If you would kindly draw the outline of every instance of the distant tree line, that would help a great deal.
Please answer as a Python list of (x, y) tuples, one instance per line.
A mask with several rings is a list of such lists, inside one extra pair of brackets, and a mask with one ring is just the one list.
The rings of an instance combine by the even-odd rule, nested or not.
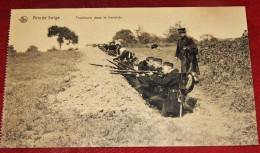
[(184, 26), (179, 22), (180, 23), (176, 23), (174, 26), (170, 26), (168, 30), (164, 33), (164, 37), (160, 37), (155, 34), (150, 33), (144, 30), (145, 29), (141, 26), (137, 26), (139, 27), (133, 32), (131, 30), (127, 29), (123, 29), (117, 32), (116, 33), (112, 40), (114, 41), (120, 39), (123, 46), (134, 46), (145, 45), (153, 43), (158, 43), (168, 45), (171, 43), (176, 43), (178, 39), (178, 29)]

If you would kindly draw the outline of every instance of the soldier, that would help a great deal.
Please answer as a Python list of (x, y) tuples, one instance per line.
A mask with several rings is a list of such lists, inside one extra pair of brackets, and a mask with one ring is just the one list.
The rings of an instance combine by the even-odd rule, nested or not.
[(158, 47), (158, 45), (157, 44), (153, 42), (151, 45), (151, 49), (157, 49)]
[(118, 57), (120, 54), (120, 49), (122, 46), (119, 40), (116, 40), (115, 42), (116, 48), (116, 53)]
[(117, 48), (116, 44), (114, 43), (116, 42), (110, 42), (108, 49), (108, 55), (112, 56), (116, 56), (117, 54), (116, 50)]
[[(163, 87), (163, 91), (159, 92), (159, 94), (158, 95), (154, 95), (150, 97), (150, 101), (158, 103), (162, 103), (162, 114), (163, 116), (167, 116), (170, 114), (179, 114), (180, 104), (177, 97), (181, 95), (179, 88), (179, 83), (181, 82), (179, 70), (178, 69), (174, 69), (173, 64), (169, 62), (164, 62), (162, 69), (163, 75), (162, 77), (157, 76), (152, 74), (153, 73), (148, 73), (148, 74), (150, 77), (150, 82), (155, 83)], [(193, 110), (188, 105), (184, 103), (184, 109), (191, 110), (189, 111)]]
[(176, 60), (180, 59), (181, 61), (181, 71), (182, 73), (187, 72), (191, 72), (194, 77), (195, 82), (198, 82), (199, 80), (198, 76), (200, 73), (196, 56), (198, 54), (198, 50), (196, 46), (196, 45), (192, 39), (187, 37), (185, 28), (181, 28), (177, 30), (180, 38), (179, 38), (175, 55)]
[(124, 48), (120, 48), (121, 55), (116, 58), (113, 59), (113, 61), (120, 60), (126, 60), (133, 59), (135, 57), (135, 53), (130, 51), (128, 51)]
[(147, 57), (146, 60), (142, 61), (138, 64), (138, 70), (144, 70), (145, 71), (150, 70), (153, 65), (154, 57)]
[(104, 44), (103, 47), (103, 51), (108, 52), (109, 48), (110, 47), (106, 44)]
[(153, 67), (151, 67), (151, 71), (157, 70), (155, 71), (161, 72), (162, 68), (162, 59), (160, 58), (154, 58), (153, 65)]
[[(143, 91), (141, 92), (144, 99), (147, 99), (151, 97), (158, 89), (157, 90), (157, 85), (152, 83), (149, 83), (150, 80), (148, 76), (146, 76), (143, 74), (141, 75), (137, 74), (137, 78), (138, 77), (142, 80), (144, 81), (141, 84), (135, 88), (138, 91)], [(153, 63), (153, 65), (149, 67), (148, 71), (156, 71), (159, 73), (154, 73), (152, 74), (160, 77), (161, 76), (161, 72), (162, 68), (161, 69), (162, 63), (162, 59), (158, 58), (154, 58)]]

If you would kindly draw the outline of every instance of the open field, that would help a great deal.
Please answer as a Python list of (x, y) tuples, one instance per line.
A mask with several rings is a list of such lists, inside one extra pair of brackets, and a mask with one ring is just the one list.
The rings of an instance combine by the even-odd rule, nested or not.
[[(197, 103), (193, 113), (187, 114), (182, 118), (166, 118), (162, 116), (157, 109), (150, 107), (138, 92), (131, 87), (123, 76), (110, 74), (107, 67), (96, 67), (88, 64), (90, 63), (103, 64), (109, 64), (105, 59), (113, 59), (97, 48), (88, 47), (80, 52), (66, 52), (67, 54), (57, 52), (35, 55), (35, 58), (31, 58), (32, 55), (9, 58), (8, 62), (7, 76), (5, 98), (2, 143), (2, 147), (83, 147), (104, 146), (108, 147), (115, 146), (193, 146), (246, 145), (258, 144), (257, 136), (255, 115), (253, 111), (252, 113), (230, 111), (230, 109), (218, 104), (224, 99), (217, 99), (208, 95), (207, 91), (205, 91), (203, 82), (197, 86), (189, 96), (197, 100)], [(173, 61), (178, 68), (180, 64), (172, 59), (176, 47), (168, 47), (161, 50), (151, 50), (147, 48), (134, 48), (132, 49), (140, 59), (150, 56), (160, 57), (168, 61)], [(17, 78), (15, 75), (21, 75)], [(78, 61), (80, 55), (80, 63)]]
[[(9, 56), (6, 77), (6, 82), (3, 114), (2, 143), (2, 147), (6, 147), (6, 143), (10, 147), (27, 147), (33, 142), (40, 138), (42, 134), (47, 133), (55, 129), (59, 126), (63, 127), (58, 120), (62, 120), (62, 116), (54, 116), (58, 113), (51, 110), (45, 100), (48, 94), (56, 94), (64, 90), (70, 86), (70, 80), (74, 77), (68, 75), (76, 71), (75, 65), (78, 61), (80, 56), (80, 52), (58, 51), (55, 52), (49, 52), (43, 53), (39, 52), (31, 53), (19, 53)], [(49, 127), (54, 123), (55, 127)]]

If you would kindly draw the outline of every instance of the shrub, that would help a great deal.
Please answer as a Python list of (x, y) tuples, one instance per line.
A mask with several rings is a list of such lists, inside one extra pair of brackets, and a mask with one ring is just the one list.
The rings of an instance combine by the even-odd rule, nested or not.
[(68, 51), (74, 51), (76, 49), (73, 48), (69, 48)]
[(18, 52), (14, 49), (13, 45), (9, 45), (8, 48), (8, 54), (14, 54)]
[(37, 47), (33, 45), (32, 45), (25, 51), (28, 52), (39, 52), (38, 47)]
[(49, 52), (58, 51), (58, 49), (57, 49), (53, 46), (52, 48), (47, 50)]
[[(207, 41), (206, 43), (202, 41), (199, 44), (199, 60), (202, 65), (206, 65), (207, 68), (202, 75), (203, 75), (204, 81), (203, 83), (208, 85), (207, 89), (209, 93), (213, 94), (217, 97), (223, 96), (224, 94), (235, 97), (230, 108), (232, 110), (236, 110), (242, 112), (249, 112), (254, 110), (253, 92), (249, 89), (252, 88), (252, 76), (251, 69), (250, 54), (248, 42), (248, 38), (237, 38), (235, 39), (229, 39), (221, 40)], [(247, 92), (242, 92), (245, 88)]]

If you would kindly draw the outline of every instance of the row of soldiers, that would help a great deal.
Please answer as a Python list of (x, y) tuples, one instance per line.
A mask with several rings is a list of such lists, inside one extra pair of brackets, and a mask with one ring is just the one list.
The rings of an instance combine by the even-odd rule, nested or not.
[[(192, 82), (187, 91), (187, 74), (183, 73), (179, 73), (178, 69), (174, 68), (174, 64), (170, 62), (163, 62), (161, 58), (149, 57), (142, 61), (138, 61), (140, 60), (136, 57), (128, 58), (122, 58), (122, 55), (121, 58), (114, 58), (113, 61), (121, 65), (120, 70), (125, 70), (128, 68), (134, 70), (129, 73), (124, 73), (127, 71), (121, 71), (113, 70), (113, 72), (124, 72), (121, 73), (136, 90), (141, 93), (143, 98), (147, 100), (149, 104), (156, 107), (161, 111), (163, 116), (180, 116), (180, 106), (183, 106), (184, 111), (189, 112), (193, 111), (191, 107), (186, 103), (186, 97), (188, 93), (192, 90), (194, 85)], [(180, 86), (184, 80), (184, 89)], [(127, 50), (123, 52), (128, 52)]]
[(163, 116), (181, 116), (183, 112), (181, 111), (189, 112), (193, 112), (192, 107), (187, 104), (186, 99), (187, 94), (193, 90), (194, 83), (198, 82), (198, 76), (199, 72), (197, 60), (196, 55), (198, 51), (195, 44), (192, 39), (187, 37), (185, 27), (178, 30), (180, 36), (180, 40), (178, 42), (175, 56), (177, 60), (181, 60), (181, 72), (176, 68), (175, 68), (173, 63), (169, 62), (163, 62), (162, 59), (153, 57), (147, 57), (145, 60), (141, 61), (135, 56), (135, 53), (127, 50), (120, 45), (114, 44), (107, 49), (103, 50), (101, 45), (100, 48), (101, 49), (109, 54), (112, 48), (116, 52), (111, 56), (116, 56), (111, 63), (115, 64), (118, 69), (110, 71), (114, 74), (120, 74), (124, 76), (128, 81), (136, 90), (142, 94), (143, 98), (147, 100), (150, 104), (156, 107), (161, 110)]

